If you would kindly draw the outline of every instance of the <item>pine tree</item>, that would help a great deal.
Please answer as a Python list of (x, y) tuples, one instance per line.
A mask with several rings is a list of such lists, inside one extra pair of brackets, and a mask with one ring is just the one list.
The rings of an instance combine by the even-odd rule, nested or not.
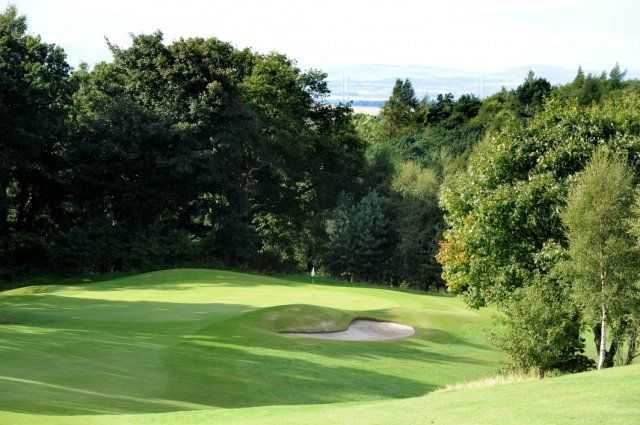
[(329, 269), (334, 275), (342, 276), (352, 279), (360, 279), (370, 281), (379, 281), (384, 280), (386, 269), (386, 263), (390, 256), (390, 250), (393, 241), (390, 224), (385, 211), (385, 198), (373, 190), (354, 205), (349, 198), (344, 198), (334, 212), (328, 228), (329, 240), (326, 262)]
[(408, 79), (403, 80), (397, 79), (393, 89), (392, 94), (382, 109), (381, 114), (383, 119), (385, 132), (392, 137), (407, 133), (413, 132), (417, 124), (419, 103), (412, 85)]
[(585, 74), (581, 66), (578, 69), (576, 76), (573, 82), (573, 86), (578, 89), (582, 88), (583, 85), (585, 81)]
[(588, 74), (583, 82), (581, 87), (578, 93), (578, 101), (580, 104), (585, 106), (600, 101), (603, 95), (603, 86), (606, 82), (603, 82), (601, 76), (599, 79), (591, 74)]
[(618, 62), (612, 69), (609, 74), (609, 86), (611, 90), (615, 90), (621, 88), (623, 84), (623, 81), (628, 71), (622, 71)]

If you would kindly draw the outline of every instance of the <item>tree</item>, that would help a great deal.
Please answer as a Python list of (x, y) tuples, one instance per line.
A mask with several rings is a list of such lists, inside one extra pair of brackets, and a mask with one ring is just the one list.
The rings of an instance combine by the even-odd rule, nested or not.
[(384, 132), (383, 123), (380, 117), (361, 113), (358, 113), (353, 115), (353, 123), (360, 139), (368, 145), (382, 144), (387, 141), (387, 137)]
[(65, 140), (64, 110), (70, 99), (69, 68), (62, 49), (52, 44), (44, 43), (39, 37), (28, 34), (26, 18), (18, 15), (16, 7), (9, 7), (0, 14), (0, 253), (0, 269), (10, 261), (15, 269), (37, 264), (46, 267), (48, 245), (57, 233), (56, 221), (63, 220), (65, 212), (62, 206), (65, 193), (60, 181)]
[(482, 104), (474, 121), (484, 129), (488, 133), (496, 133), (511, 123), (515, 122), (517, 119), (515, 111), (513, 110), (514, 96), (513, 91), (509, 91), (503, 87), (499, 92), (482, 100)]
[(335, 275), (347, 277), (352, 280), (360, 279), (368, 281), (384, 281), (388, 274), (387, 265), (394, 243), (394, 239), (386, 212), (386, 200), (376, 192), (370, 192), (357, 203), (353, 203), (348, 197), (344, 198), (332, 215), (332, 219), (328, 223), (329, 240), (328, 245), (326, 263), (330, 271)]
[(611, 70), (609, 74), (609, 84), (610, 90), (616, 90), (622, 88), (624, 79), (628, 71), (622, 71), (618, 62), (614, 66)]
[(253, 117), (242, 101), (238, 86), (245, 69), (244, 58), (228, 44), (214, 39), (196, 39), (180, 40), (168, 46), (164, 44), (162, 34), (133, 36), (131, 47), (124, 49), (111, 45), (114, 62), (98, 64), (90, 73), (83, 69), (74, 75), (78, 89), (69, 108), (68, 126), (71, 141), (67, 154), (70, 165), (69, 183), (75, 213), (70, 235), (77, 235), (76, 239), (64, 241), (70, 252), (80, 236), (85, 235), (96, 241), (96, 249), (104, 250), (101, 241), (108, 240), (106, 246), (114, 249), (96, 256), (105, 264), (88, 264), (87, 267), (105, 270), (137, 268), (183, 260), (176, 252), (195, 246), (194, 242), (215, 233), (217, 243), (228, 243), (226, 253), (231, 260), (250, 258), (252, 244), (248, 234), (247, 202), (243, 176), (247, 146), (252, 139)]
[(425, 289), (436, 287), (441, 283), (440, 274), (441, 270), (435, 258), (438, 247), (437, 243), (442, 229), (442, 213), (438, 205), (439, 179), (433, 170), (424, 168), (412, 161), (406, 161), (400, 165), (392, 183), (392, 205), (395, 210), (392, 225), (397, 235), (398, 241), (394, 250), (393, 265), (395, 280), (406, 283), (416, 288)]
[[(632, 307), (634, 307), (631, 313), (628, 317), (628, 321), (629, 331), (627, 343), (627, 355), (625, 360), (625, 364), (629, 364), (633, 363), (634, 359), (638, 357), (639, 353), (638, 351), (640, 343), (640, 302)], [(640, 189), (636, 189), (631, 214), (631, 219), (629, 223), (629, 231), (634, 240), (636, 249), (640, 249)], [(636, 286), (640, 288), (640, 277), (636, 276), (635, 282)]]
[(537, 258), (538, 264), (543, 273), (537, 273), (531, 285), (517, 290), (512, 298), (506, 303), (503, 315), (499, 316), (498, 325), (492, 334), (493, 340), (510, 358), (511, 367), (520, 371), (537, 370), (540, 377), (544, 377), (547, 372), (557, 370), (565, 372), (579, 372), (593, 367), (593, 361), (584, 355), (584, 340), (581, 336), (580, 312), (576, 305), (566, 301), (570, 298), (571, 283), (562, 272), (551, 272), (557, 263), (566, 257), (566, 251), (554, 243), (545, 246)]
[(445, 125), (454, 112), (456, 102), (452, 93), (445, 94), (439, 94), (433, 102), (429, 106), (429, 110), (427, 114), (427, 122), (431, 125)]
[(545, 97), (551, 93), (552, 89), (551, 85), (545, 78), (536, 78), (536, 77), (533, 71), (529, 71), (524, 83), (517, 88), (515, 92), (516, 98), (516, 111), (521, 118), (530, 118), (534, 116), (536, 112), (540, 110), (543, 104)]
[[(302, 71), (287, 57), (278, 53), (260, 55), (213, 38), (188, 38), (165, 44), (161, 32), (132, 36), (131, 47), (121, 48), (108, 42), (114, 58), (112, 62), (80, 67), (71, 74), (62, 50), (28, 34), (25, 20), (11, 7), (0, 16), (0, 274), (56, 264), (57, 271), (110, 271), (218, 259), (233, 264), (293, 267), (318, 254), (326, 236), (323, 227), (326, 212), (334, 208), (340, 191), (363, 193), (364, 145), (353, 124), (351, 108), (345, 105), (328, 105), (325, 100), (329, 93), (325, 74), (317, 70)], [(412, 97), (410, 85), (401, 94), (406, 100)]]
[(596, 77), (591, 74), (588, 74), (580, 88), (578, 92), (578, 102), (582, 105), (587, 106), (600, 101), (604, 93), (604, 81), (600, 78)]
[(586, 168), (577, 178), (570, 191), (566, 209), (563, 215), (563, 221), (567, 227), (571, 260), (569, 266), (575, 277), (574, 296), (589, 318), (600, 320), (599, 340), (595, 343), (599, 348), (598, 369), (611, 364), (615, 353), (610, 353), (620, 345), (614, 332), (612, 347), (607, 353), (607, 331), (615, 325), (622, 326), (626, 315), (630, 314), (640, 299), (635, 284), (638, 272), (639, 253), (627, 228), (627, 221), (630, 215), (633, 190), (633, 173), (621, 156), (616, 157), (603, 150), (595, 152)]
[(585, 81), (585, 74), (581, 66), (579, 66), (576, 76), (574, 79), (573, 83), (572, 83), (575, 88), (581, 88)]
[(586, 317), (600, 322), (600, 341), (595, 343), (599, 347), (598, 370), (604, 366), (607, 355), (607, 334), (613, 324), (618, 323), (632, 310), (632, 306), (640, 300), (635, 282), (638, 275), (640, 258), (638, 250), (628, 230), (627, 221), (630, 217), (633, 189), (633, 173), (622, 156), (614, 155), (603, 149), (595, 151), (585, 169), (577, 176), (570, 189), (566, 208), (562, 215), (563, 222), (567, 229), (567, 236), (569, 244), (569, 268), (575, 278), (573, 296), (584, 312)]
[(392, 94), (382, 108), (381, 114), (385, 131), (389, 137), (395, 137), (399, 135), (415, 132), (417, 126), (418, 108), (420, 104), (415, 95), (415, 92), (411, 83), (408, 79), (403, 80), (397, 79), (392, 91)]
[(451, 290), (462, 293), (471, 305), (480, 306), (490, 303), (499, 303), (510, 298), (516, 288), (527, 286), (537, 271), (535, 257), (546, 243), (565, 244), (565, 235), (559, 212), (564, 205), (570, 177), (583, 169), (596, 145), (607, 145), (613, 150), (627, 150), (630, 162), (640, 151), (640, 127), (633, 123), (640, 122), (640, 94), (630, 91), (589, 107), (581, 107), (574, 101), (550, 98), (544, 109), (525, 126), (511, 126), (480, 144), (471, 158), (465, 172), (446, 179), (440, 197), (447, 225), (441, 247), (439, 258), (443, 266), (443, 276)]
[(364, 167), (364, 146), (357, 134), (352, 122), (352, 110), (345, 105), (329, 106), (322, 101), (328, 94), (326, 74), (313, 70), (303, 72), (289, 59), (279, 53), (255, 57), (253, 67), (241, 85), (243, 97), (255, 115), (258, 134), (249, 151), (248, 190), (251, 222), (255, 225), (260, 245), (260, 253), (272, 260), (279, 256), (290, 265), (307, 262), (307, 257), (314, 257), (318, 252), (322, 213), (335, 207), (340, 191), (353, 192), (357, 190), (358, 180)]
[[(69, 111), (68, 125), (72, 141), (67, 152), (71, 168), (69, 183), (73, 199), (75, 245), (84, 232), (96, 239), (109, 239), (120, 259), (102, 255), (95, 256), (109, 261), (100, 269), (142, 267), (152, 258), (161, 263), (172, 261), (173, 249), (166, 254), (146, 252), (144, 246), (166, 246), (163, 240), (192, 241), (184, 246), (205, 250), (203, 258), (219, 258), (229, 264), (241, 264), (272, 269), (294, 267), (313, 255), (325, 235), (321, 229), (322, 212), (334, 208), (340, 190), (354, 191), (364, 167), (363, 146), (351, 122), (351, 109), (342, 105), (330, 106), (323, 102), (328, 93), (325, 74), (314, 70), (303, 72), (287, 57), (279, 54), (259, 55), (246, 50), (240, 51), (217, 39), (182, 39), (167, 45), (159, 33), (134, 36), (131, 47), (124, 49), (111, 45), (115, 62), (99, 64), (91, 71), (82, 68), (72, 76), (78, 88)], [(139, 262), (122, 254), (131, 246), (138, 246)], [(101, 229), (99, 233), (85, 231), (90, 227)]]

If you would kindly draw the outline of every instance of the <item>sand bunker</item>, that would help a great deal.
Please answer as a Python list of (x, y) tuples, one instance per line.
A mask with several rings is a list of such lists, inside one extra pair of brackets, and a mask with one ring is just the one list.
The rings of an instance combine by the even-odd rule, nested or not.
[(350, 341), (378, 341), (399, 339), (409, 337), (414, 335), (415, 331), (413, 327), (396, 323), (362, 319), (357, 319), (352, 322), (346, 330), (333, 332), (282, 332), (283, 335), (308, 337), (322, 339)]

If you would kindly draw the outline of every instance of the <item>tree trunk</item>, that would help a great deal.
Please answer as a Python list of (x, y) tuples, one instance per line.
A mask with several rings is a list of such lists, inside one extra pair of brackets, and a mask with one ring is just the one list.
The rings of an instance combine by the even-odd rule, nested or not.
[(628, 365), (632, 364), (634, 359), (637, 355), (637, 350), (638, 330), (638, 326), (634, 326), (630, 332), (628, 344), (628, 349), (627, 356), (625, 360), (625, 365)]
[(606, 307), (604, 303), (601, 306), (602, 315), (601, 316), (600, 340), (599, 349), (599, 357), (597, 366), (598, 370), (602, 369), (605, 361), (606, 353), (606, 318), (607, 316)]

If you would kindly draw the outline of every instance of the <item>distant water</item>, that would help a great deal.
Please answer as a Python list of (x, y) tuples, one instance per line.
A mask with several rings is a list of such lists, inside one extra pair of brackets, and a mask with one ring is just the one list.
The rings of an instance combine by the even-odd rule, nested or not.
[(369, 115), (377, 116), (380, 112), (381, 108), (376, 106), (353, 106), (353, 109), (355, 113), (361, 113)]

